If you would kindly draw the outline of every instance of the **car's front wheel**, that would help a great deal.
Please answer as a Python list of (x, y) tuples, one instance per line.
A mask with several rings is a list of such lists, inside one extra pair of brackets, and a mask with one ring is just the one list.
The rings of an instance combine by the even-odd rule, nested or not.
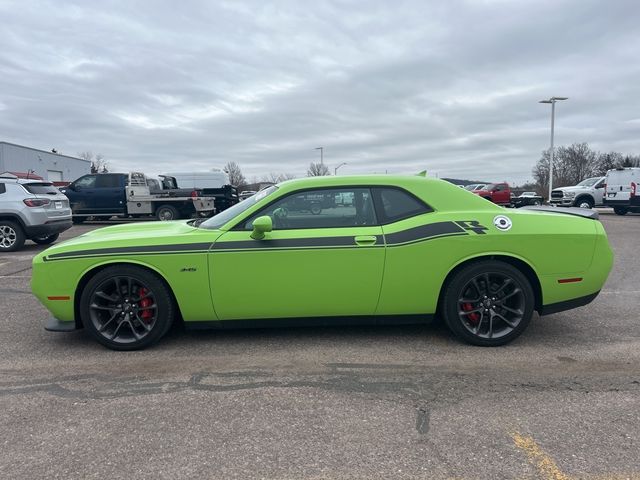
[(512, 265), (500, 261), (488, 260), (470, 264), (456, 273), (446, 287), (442, 301), (442, 310), (447, 325), (454, 334), (468, 343), (481, 346), (498, 346), (510, 342), (523, 332), (532, 318), (535, 300), (533, 289), (525, 275)]
[(15, 222), (4, 220), (0, 220), (0, 252), (9, 252), (19, 250), (25, 244), (25, 235), (21, 227)]
[(109, 348), (116, 350), (135, 350), (145, 348), (158, 341), (169, 329), (175, 317), (175, 309), (169, 289), (157, 275), (140, 267), (119, 265), (106, 268), (91, 278), (82, 292), (80, 303), (81, 320), (87, 331), (100, 343)]

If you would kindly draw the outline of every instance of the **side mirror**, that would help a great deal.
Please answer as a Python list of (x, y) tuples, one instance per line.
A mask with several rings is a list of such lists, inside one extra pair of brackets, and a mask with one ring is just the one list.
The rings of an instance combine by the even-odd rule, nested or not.
[(268, 216), (260, 216), (253, 221), (253, 230), (251, 234), (251, 238), (255, 240), (262, 240), (265, 236), (265, 232), (271, 232), (273, 228), (272, 219)]

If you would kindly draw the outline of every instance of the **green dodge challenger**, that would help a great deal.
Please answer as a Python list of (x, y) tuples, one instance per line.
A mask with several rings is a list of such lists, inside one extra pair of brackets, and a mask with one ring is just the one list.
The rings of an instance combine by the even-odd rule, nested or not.
[(507, 343), (523, 333), (535, 310), (542, 315), (582, 306), (596, 298), (612, 267), (613, 255), (596, 211), (542, 207), (516, 210), (505, 209), (445, 181), (418, 176), (319, 177), (288, 181), (268, 188), (209, 219), (131, 224), (102, 228), (46, 249), (33, 259), (32, 290), (54, 317), (45, 325), (48, 330), (64, 332), (84, 327), (99, 343), (116, 350), (142, 349), (159, 340), (179, 318), (189, 328), (232, 328), (252, 326), (361, 323), (402, 324), (426, 322), (437, 314), (464, 342), (491, 347)]

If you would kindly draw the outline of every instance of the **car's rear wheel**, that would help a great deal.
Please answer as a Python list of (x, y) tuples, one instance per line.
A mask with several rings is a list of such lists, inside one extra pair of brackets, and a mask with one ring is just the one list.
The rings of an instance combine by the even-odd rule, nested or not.
[(47, 236), (32, 238), (31, 240), (37, 244), (42, 245), (48, 245), (56, 241), (59, 237), (59, 233), (58, 233)]
[(445, 288), (442, 309), (447, 325), (454, 334), (470, 344), (482, 346), (498, 346), (508, 343), (520, 335), (526, 328), (533, 314), (535, 299), (533, 290), (526, 276), (516, 268), (509, 264), (499, 261), (489, 260), (470, 264), (457, 272)]
[(627, 214), (628, 213), (628, 209), (626, 207), (622, 207), (616, 206), (614, 209), (615, 214), (623, 216)]
[(19, 250), (25, 244), (25, 235), (21, 227), (15, 222), (4, 220), (0, 220), (0, 252), (9, 252)]
[(175, 309), (169, 289), (158, 276), (140, 267), (122, 265), (105, 268), (89, 280), (81, 295), (80, 308), (82, 323), (89, 333), (100, 343), (109, 348), (116, 350), (135, 350), (145, 348), (158, 341), (169, 329), (175, 317)]
[(161, 221), (169, 221), (179, 219), (180, 217), (179, 211), (174, 207), (170, 205), (163, 205), (157, 208), (156, 214), (156, 218)]

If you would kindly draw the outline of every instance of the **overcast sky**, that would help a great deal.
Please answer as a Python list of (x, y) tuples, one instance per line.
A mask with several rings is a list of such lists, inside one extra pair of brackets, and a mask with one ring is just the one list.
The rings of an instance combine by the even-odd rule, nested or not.
[(279, 171), (304, 176), (309, 162), (318, 160), (317, 146), (325, 147), (325, 162), (331, 167), (346, 161), (339, 173), (414, 172), (424, 169), (439, 176), (519, 182), (531, 179), (531, 168), (549, 143), (550, 106), (536, 103), (552, 95), (571, 97), (556, 108), (556, 144), (587, 141), (594, 149), (640, 154), (640, 3), (636, 1), (371, 1), (135, 1), (0, 1), (0, 139), (72, 155), (84, 150), (103, 153), (113, 170), (141, 170), (153, 173), (181, 170), (205, 170), (236, 160), (248, 178)]

